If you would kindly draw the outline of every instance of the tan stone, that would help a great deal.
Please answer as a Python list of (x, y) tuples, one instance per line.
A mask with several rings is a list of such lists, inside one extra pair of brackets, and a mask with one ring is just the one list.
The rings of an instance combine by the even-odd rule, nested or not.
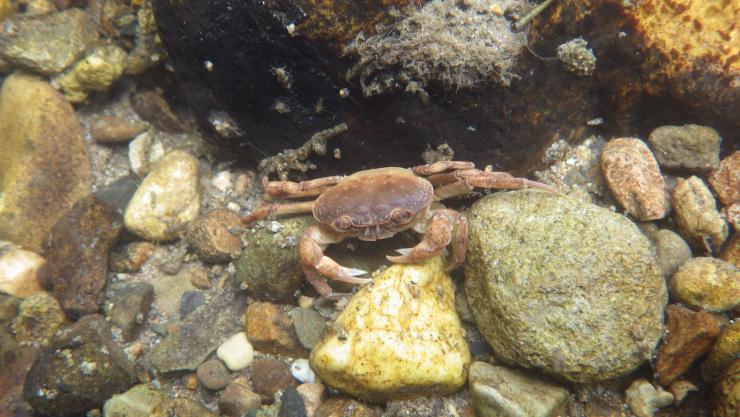
[(44, 290), (41, 287), (41, 282), (46, 279), (46, 259), (33, 252), (14, 247), (4, 251), (0, 246), (0, 290), (16, 297), (24, 298)]
[(306, 351), (299, 342), (291, 320), (288, 314), (281, 308), (278, 305), (267, 302), (256, 302), (248, 306), (246, 313), (246, 323), (247, 337), (249, 341), (257, 351), (268, 353), (280, 354), (297, 357), (305, 355)]
[(740, 321), (736, 321), (725, 328), (722, 332), (702, 365), (702, 375), (705, 380), (709, 381), (713, 381), (719, 377), (724, 371), (729, 366), (740, 356)]
[(715, 258), (703, 257), (699, 257), (691, 259), (682, 265), (670, 280), (670, 293), (674, 300), (695, 307), (710, 311), (721, 312), (729, 310), (740, 304), (740, 270), (730, 263)]
[(734, 267), (740, 268), (740, 234), (736, 231), (731, 237), (729, 241), (725, 245), (719, 257), (720, 259), (732, 264), (736, 266)]
[(709, 174), (708, 181), (717, 195), (721, 203), (726, 206), (731, 205), (740, 201), (740, 151), (737, 151), (732, 154), (721, 161), (718, 169)]
[(727, 223), (717, 210), (713, 195), (704, 182), (695, 175), (687, 179), (679, 179), (673, 193), (672, 200), (675, 213), (675, 219), (681, 233), (690, 243), (702, 248), (706, 246), (713, 250), (717, 250), (721, 247), (728, 235), (729, 231)]
[(717, 383), (714, 388), (714, 417), (737, 417), (740, 410), (740, 359), (736, 359), (732, 364), (723, 374)]

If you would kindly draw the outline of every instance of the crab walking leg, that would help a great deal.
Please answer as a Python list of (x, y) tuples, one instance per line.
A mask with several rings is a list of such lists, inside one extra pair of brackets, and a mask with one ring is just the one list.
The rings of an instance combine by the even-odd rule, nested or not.
[(367, 273), (366, 271), (343, 267), (330, 258), (323, 254), (323, 250), (328, 244), (340, 242), (345, 237), (341, 234), (337, 233), (314, 226), (307, 228), (299, 244), (299, 251), (301, 262), (301, 266), (308, 280), (321, 295), (326, 297), (332, 294), (332, 288), (320, 277), (323, 275), (330, 279), (355, 284), (364, 284), (371, 281), (371, 279), (357, 278), (353, 275), (362, 275)]
[(452, 239), (453, 225), (453, 221), (447, 213), (448, 210), (434, 210), (427, 222), (425, 233), (421, 241), (415, 247), (398, 249), (400, 256), (385, 256), (389, 261), (399, 263), (419, 262), (433, 257), (442, 252)]
[(263, 177), (262, 183), (264, 189), (267, 194), (274, 198), (295, 198), (317, 196), (323, 193), (326, 189), (339, 183), (345, 177), (339, 176), (331, 176), (301, 182), (281, 181), (268, 181), (267, 177)]
[(443, 199), (465, 194), (474, 188), (501, 189), (522, 189), (533, 188), (543, 190), (555, 194), (560, 193), (555, 187), (524, 178), (518, 178), (504, 172), (488, 172), (475, 169), (473, 170), (463, 170), (453, 173), (458, 177), (459, 181), (445, 185), (435, 189), (435, 197), (439, 199)]
[(448, 272), (456, 269), (464, 263), (466, 257), (468, 237), (468, 227), (467, 218), (460, 213), (453, 210), (445, 209), (446, 212), (454, 218), (455, 225), (454, 232), (454, 237), (452, 243), (452, 258), (446, 268)]
[(271, 204), (264, 206), (258, 208), (249, 214), (245, 215), (241, 219), (244, 224), (250, 224), (258, 220), (271, 216), (289, 214), (307, 213), (312, 211), (316, 201), (307, 201), (305, 202), (282, 204)]
[(412, 168), (412, 172), (418, 175), (430, 175), (444, 172), (450, 170), (466, 170), (475, 168), (474, 163), (466, 161), (439, 161), (434, 163), (417, 166)]

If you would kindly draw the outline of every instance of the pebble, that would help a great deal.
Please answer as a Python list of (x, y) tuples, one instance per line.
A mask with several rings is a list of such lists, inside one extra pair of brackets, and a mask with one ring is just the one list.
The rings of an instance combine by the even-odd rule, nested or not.
[(465, 273), (465, 291), (478, 328), (492, 347), (495, 355), (506, 363), (540, 370), (574, 382), (590, 382), (626, 375), (650, 358), (663, 332), (663, 310), (668, 299), (665, 282), (656, 265), (652, 244), (627, 217), (567, 196), (524, 190), (489, 195), (474, 203), (469, 215), (469, 239)]
[(274, 400), (274, 394), (286, 387), (294, 384), (294, 380), (290, 370), (290, 366), (283, 362), (273, 358), (265, 357), (252, 362), (249, 368), (252, 379), (254, 391), (262, 397), (262, 401), (270, 403)]
[(113, 395), (113, 397), (105, 402), (103, 409), (103, 417), (149, 417), (153, 409), (160, 403), (166, 400), (166, 395), (151, 384), (141, 384), (133, 387), (124, 393)]
[(165, 99), (160, 95), (152, 91), (146, 91), (136, 95), (133, 99), (133, 106), (138, 115), (144, 120), (150, 123), (159, 130), (172, 133), (181, 133), (184, 131), (183, 126), (179, 119), (174, 113)]
[(205, 294), (203, 291), (195, 290), (192, 290), (182, 293), (179, 311), (179, 315), (180, 319), (184, 319), (188, 315), (202, 306), (205, 301)]
[(740, 233), (736, 231), (724, 247), (719, 257), (722, 260), (732, 264), (737, 268), (740, 268)]
[(319, 407), (325, 399), (327, 393), (326, 386), (320, 383), (304, 383), (296, 387), (297, 392), (299, 393), (303, 400), (306, 411), (307, 417), (315, 417)]
[(322, 339), (326, 326), (327, 321), (316, 311), (311, 308), (295, 307), (288, 313), (293, 323), (299, 341), (306, 349), (312, 349)]
[(36, 253), (22, 249), (11, 244), (0, 242), (0, 291), (10, 294), (16, 297), (23, 298), (27, 297), (42, 291), (41, 283), (46, 281), (48, 277), (45, 259)]
[(240, 217), (231, 211), (223, 209), (215, 209), (197, 218), (191, 225), (187, 235), (188, 244), (205, 262), (214, 263), (226, 263), (236, 258), (241, 250), (241, 236), (243, 232), (243, 226)]
[(55, 332), (65, 324), (66, 320), (65, 316), (58, 301), (48, 293), (44, 292), (39, 292), (22, 301), (19, 305), (18, 309), (18, 313), (12, 322), (12, 330), (18, 342), (24, 344), (34, 344), (45, 346), (49, 344)]
[(83, 414), (91, 409), (99, 407), (114, 394), (126, 391), (135, 381), (132, 363), (127, 359), (120, 346), (113, 342), (108, 323), (99, 315), (88, 315), (83, 317), (74, 324), (62, 330), (55, 335), (48, 349), (40, 353), (27, 375), (24, 387), (24, 397), (31, 405), (37, 413), (53, 417)]
[(630, 216), (643, 221), (660, 219), (666, 216), (670, 208), (670, 202), (666, 190), (666, 186), (655, 158), (646, 145), (641, 140), (633, 138), (620, 138), (609, 141), (603, 148), (600, 158), (603, 173), (610, 190), (620, 204)]
[(740, 201), (740, 151), (736, 151), (721, 161), (718, 169), (711, 172), (708, 178), (709, 183), (723, 205), (729, 206)]
[[(3, 139), (0, 143), (0, 172), (2, 195), (0, 202), (0, 239), (8, 240), (36, 253), (42, 253), (42, 243), (51, 228), (61, 216), (79, 200), (91, 192), (91, 175), (90, 160), (81, 129), (73, 109), (63, 96), (42, 79), (22, 73), (16, 73), (5, 78), (0, 91), (0, 130), (3, 134)], [(97, 33), (97, 28), (91, 27), (91, 33)]]
[(94, 140), (99, 143), (110, 144), (119, 144), (129, 141), (147, 130), (149, 124), (137, 120), (131, 117), (121, 117), (109, 115), (95, 116), (90, 122), (90, 133)]
[(727, 223), (717, 210), (715, 201), (711, 192), (700, 178), (693, 176), (685, 180), (679, 178), (673, 193), (673, 205), (675, 213), (675, 219), (681, 233), (689, 242), (699, 247), (704, 247), (717, 251), (722, 245), (727, 237), (729, 232)]
[(94, 194), (97, 198), (114, 208), (122, 215), (131, 198), (142, 181), (136, 175), (129, 175), (120, 178), (110, 183), (99, 188)]
[(471, 399), (478, 417), (554, 417), (562, 415), (569, 395), (568, 391), (562, 387), (522, 370), (501, 366), (494, 366), (484, 362), (473, 362), (470, 367), (468, 379)]
[(381, 417), (382, 411), (379, 407), (373, 406), (369, 404), (363, 403), (350, 398), (338, 397), (334, 397), (327, 400), (321, 404), (316, 412), (315, 417)]
[(308, 359), (300, 358), (293, 361), (291, 365), (291, 372), (294, 378), (295, 378), (302, 383), (312, 383), (316, 382), (316, 377), (314, 373), (311, 368)]
[(182, 299), (185, 292), (196, 290), (192, 283), (190, 278), (193, 270), (198, 268), (194, 266), (186, 266), (176, 275), (161, 274), (154, 277), (150, 282), (154, 286), (155, 296), (153, 303), (156, 310), (165, 316), (173, 318), (180, 316)]
[(297, 244), (305, 229), (314, 223), (312, 216), (300, 216), (281, 220), (283, 228), (277, 233), (270, 232), (267, 228), (258, 228), (245, 234), (245, 248), (237, 261), (236, 270), (237, 279), (244, 284), (250, 294), (259, 300), (279, 302), (292, 302), (296, 296), (296, 292), (304, 282), (304, 275), (301, 269)]
[(732, 264), (715, 258), (705, 257), (698, 257), (691, 259), (682, 265), (672, 278), (670, 282), (670, 289), (672, 298), (679, 302), (708, 311), (719, 312), (727, 311), (740, 304), (740, 271)]
[(672, 394), (664, 390), (660, 387), (655, 388), (651, 383), (644, 379), (638, 379), (633, 382), (625, 392), (625, 401), (629, 406), (632, 412), (637, 417), (653, 417), (658, 410), (671, 404), (675, 401)]
[(680, 379), (671, 383), (668, 390), (674, 397), (674, 401), (676, 405), (679, 405), (687, 395), (691, 392), (695, 392), (700, 389), (695, 385), (689, 381)]
[(152, 166), (165, 155), (165, 151), (164, 146), (157, 136), (153, 131), (149, 130), (138, 135), (128, 144), (128, 158), (131, 169), (137, 176), (144, 178)]
[(465, 382), (465, 370), (470, 362), (470, 356), (461, 325), (454, 308), (454, 291), (442, 257), (436, 257), (424, 262), (411, 264), (395, 264), (374, 277), (372, 283), (361, 288), (351, 299), (329, 330), (326, 336), (312, 351), (310, 357), (311, 368), (326, 385), (361, 399), (380, 402), (424, 396), (441, 396), (457, 391)]
[(81, 57), (85, 50), (96, 42), (99, 37), (96, 24), (82, 9), (72, 8), (58, 12), (36, 17), (14, 17), (3, 23), (11, 30), (0, 31), (0, 57), (17, 67), (44, 75), (51, 75), (60, 72), (74, 63), (77, 59)]
[(740, 406), (740, 359), (736, 359), (723, 374), (717, 383), (714, 387), (714, 417), (737, 417)]
[(116, 241), (123, 227), (120, 215), (112, 208), (93, 196), (88, 196), (78, 201), (52, 228), (49, 237), (45, 242), (44, 249), (48, 263), (50, 283), (53, 288), (53, 293), (66, 313), (72, 317), (76, 317), (99, 312), (103, 290), (107, 281), (109, 251)]
[(658, 127), (650, 133), (649, 140), (658, 161), (662, 167), (673, 169), (683, 169), (693, 171), (708, 171), (719, 167), (719, 155), (721, 138), (715, 129), (703, 126), (690, 124), (681, 126), (666, 126)]
[(135, 337), (139, 328), (145, 321), (148, 315), (154, 296), (154, 287), (150, 283), (144, 282), (129, 282), (113, 286), (112, 293), (109, 299), (109, 307), (107, 313), (107, 317), (111, 323), (121, 329), (125, 340), (130, 341)]
[(727, 220), (732, 226), (736, 231), (740, 231), (740, 201), (726, 208), (726, 216)]
[(740, 319), (724, 328), (711, 350), (709, 354), (702, 365), (702, 376), (705, 381), (715, 381), (736, 359), (740, 357)]
[(197, 367), (196, 373), (198, 381), (207, 389), (214, 391), (218, 391), (226, 387), (231, 381), (231, 375), (219, 359), (212, 359), (204, 362)]
[(659, 348), (655, 365), (655, 369), (658, 375), (658, 382), (662, 385), (667, 386), (687, 371), (696, 360), (709, 351), (720, 332), (721, 321), (712, 314), (701, 311), (696, 312), (680, 305), (675, 304), (667, 306), (665, 311), (666, 321), (666, 335)]
[(0, 0), (0, 21), (1, 21), (13, 15), (14, 11), (13, 4), (11, 0)]
[(302, 398), (295, 387), (289, 386), (284, 391), (280, 400), (280, 406), (277, 417), (307, 417), (307, 413)]
[(241, 326), (237, 318), (241, 316), (244, 309), (245, 302), (244, 297), (229, 290), (215, 290), (210, 293), (204, 305), (189, 315), (170, 331), (166, 337), (151, 349), (148, 360), (162, 373), (194, 370), (228, 337), (238, 332)]
[(90, 93), (94, 91), (106, 91), (123, 74), (127, 59), (127, 53), (116, 45), (103, 45), (97, 47), (88, 55), (77, 63), (69, 70), (55, 80), (69, 101), (73, 103), (79, 103), (85, 101)]
[(199, 402), (188, 398), (169, 398), (157, 404), (151, 412), (150, 417), (219, 417), (219, 415), (210, 411)]
[(221, 393), (218, 400), (218, 407), (221, 412), (231, 417), (240, 417), (244, 416), (246, 412), (253, 410), (259, 409), (261, 402), (261, 396), (251, 391), (247, 382), (239, 379), (237, 379), (229, 384)]
[(247, 367), (253, 361), (254, 355), (253, 347), (248, 340), (245, 332), (239, 332), (225, 341), (217, 348), (217, 357), (222, 360), (228, 369), (232, 371), (238, 371)]
[(126, 208), (124, 216), (124, 222), (128, 230), (148, 240), (157, 241), (171, 240), (177, 237), (187, 224), (197, 217), (200, 206), (199, 165), (198, 160), (187, 152), (181, 151), (173, 151), (162, 158), (152, 169), (139, 187)]
[(155, 245), (149, 242), (133, 242), (126, 245), (122, 251), (110, 253), (110, 269), (114, 272), (133, 273), (139, 271), (156, 247)]
[(38, 349), (31, 347), (21, 347), (5, 352), (0, 348), (1, 357), (0, 358), (0, 404), (2, 404), (2, 408), (0, 408), (0, 416), (5, 417), (30, 417), (34, 416), (33, 411), (23, 398), (23, 382), (26, 378), (28, 372), (35, 361), (38, 354)]
[(300, 357), (306, 354), (305, 350), (298, 341), (296, 333), (290, 318), (286, 312), (277, 305), (266, 302), (255, 302), (248, 306), (246, 313), (246, 328), (247, 337), (256, 350), (261, 352), (285, 355), (295, 357)]
[(661, 229), (651, 236), (656, 249), (656, 259), (657, 265), (662, 273), (664, 278), (668, 279), (676, 272), (679, 267), (691, 258), (692, 253), (690, 248), (680, 235), (668, 229)]

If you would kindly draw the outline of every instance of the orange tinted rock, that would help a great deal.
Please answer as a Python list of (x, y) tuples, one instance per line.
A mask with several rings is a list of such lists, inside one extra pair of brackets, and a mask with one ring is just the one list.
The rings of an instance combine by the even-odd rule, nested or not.
[(717, 195), (721, 203), (726, 206), (731, 205), (740, 201), (740, 151), (737, 151), (732, 154), (721, 161), (718, 169), (711, 172), (708, 178), (710, 184)]
[(247, 337), (256, 350), (267, 353), (280, 354), (296, 357), (300, 357), (306, 354), (305, 350), (300, 344), (291, 320), (287, 313), (276, 305), (268, 302), (255, 302), (248, 307), (246, 313), (246, 319)]
[(732, 264), (736, 266), (734, 267), (740, 268), (740, 233), (735, 232), (730, 239), (729, 242), (727, 242), (719, 256), (720, 259)]

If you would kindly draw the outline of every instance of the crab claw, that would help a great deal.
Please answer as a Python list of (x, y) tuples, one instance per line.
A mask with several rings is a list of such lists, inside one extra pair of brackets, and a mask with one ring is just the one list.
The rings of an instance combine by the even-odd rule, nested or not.
[(342, 267), (342, 271), (347, 274), (353, 276), (367, 275), (369, 273), (366, 271), (352, 268)]
[(400, 253), (402, 255), (408, 255), (414, 249), (412, 248), (400, 248), (396, 249), (396, 252)]

